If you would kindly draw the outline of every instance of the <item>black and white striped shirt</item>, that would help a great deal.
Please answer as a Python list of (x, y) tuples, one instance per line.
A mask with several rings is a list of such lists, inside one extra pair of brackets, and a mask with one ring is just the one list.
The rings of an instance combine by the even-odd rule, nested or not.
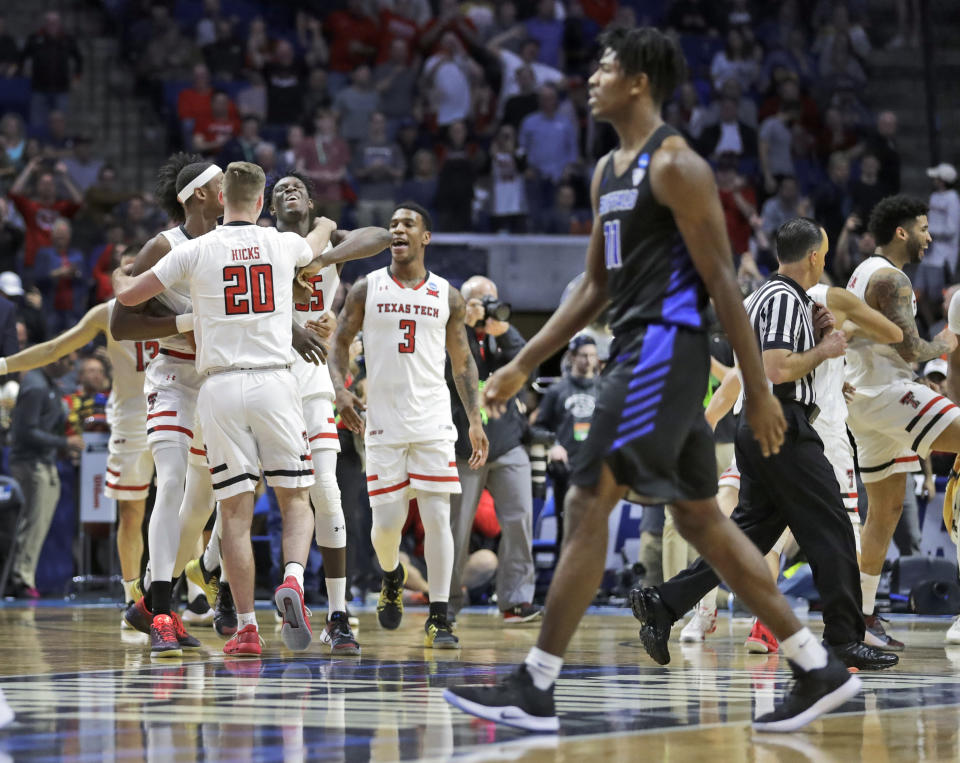
[[(812, 317), (812, 301), (800, 285), (787, 276), (777, 275), (764, 284), (745, 301), (745, 308), (762, 352), (771, 349), (786, 349), (796, 353), (801, 353), (813, 348), (815, 344)], [(816, 404), (813, 370), (798, 380), (772, 385), (773, 392), (779, 399), (795, 401), (805, 405)]]

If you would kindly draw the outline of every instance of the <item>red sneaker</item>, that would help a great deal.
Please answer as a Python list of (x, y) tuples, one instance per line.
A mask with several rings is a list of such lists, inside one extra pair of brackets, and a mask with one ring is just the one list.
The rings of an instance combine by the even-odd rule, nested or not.
[(152, 657), (167, 658), (182, 656), (182, 649), (178, 639), (172, 618), (168, 615), (160, 614), (154, 616), (150, 627), (151, 653)]
[(780, 647), (777, 639), (767, 627), (757, 619), (755, 619), (752, 629), (745, 642), (746, 649), (751, 653), (764, 654), (769, 654), (776, 653)]
[(224, 644), (223, 651), (225, 655), (246, 655), (257, 657), (261, 655), (263, 642), (255, 625), (250, 624), (241, 629)]
[(283, 583), (275, 590), (275, 603), (277, 608), (283, 615), (283, 622), (281, 630), (281, 637), (287, 648), (293, 651), (302, 651), (308, 648), (312, 640), (312, 630), (309, 619), (310, 613), (304, 602), (302, 590), (296, 579), (292, 576), (287, 576)]
[(200, 649), (202, 646), (201, 642), (193, 636), (186, 632), (180, 616), (176, 612), (171, 612), (171, 618), (173, 622), (178, 641), (182, 649)]
[(153, 618), (153, 614), (146, 608), (144, 596), (141, 596), (136, 602), (128, 606), (124, 614), (124, 620), (130, 627), (142, 633), (150, 635)]

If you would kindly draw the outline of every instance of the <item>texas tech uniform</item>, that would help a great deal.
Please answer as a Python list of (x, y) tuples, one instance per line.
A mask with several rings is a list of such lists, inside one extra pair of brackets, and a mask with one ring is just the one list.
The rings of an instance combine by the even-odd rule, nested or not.
[(306, 487), (314, 482), (297, 381), (290, 369), (294, 358), (291, 331), (293, 294), (292, 283), (296, 269), (309, 263), (314, 257), (305, 239), (292, 232), (284, 233), (245, 222), (233, 222), (177, 247), (152, 269), (167, 289), (173, 285), (188, 286), (192, 298), (198, 354), (196, 368), (203, 381), (197, 403), (203, 429), (215, 497), (220, 500), (255, 489), (261, 468), (269, 485), (289, 488)]
[[(296, 377), (302, 399), (304, 417), (309, 445), (312, 450), (328, 450), (341, 451), (333, 409), (334, 391), (328, 368), (325, 364), (315, 365), (296, 355), (292, 369)], [(308, 303), (294, 304), (294, 320), (303, 327), (308, 321), (318, 318), (332, 306), (340, 280), (336, 265), (331, 265), (324, 268), (311, 279), (314, 291)]]
[(368, 275), (363, 331), (364, 353), (367, 369), (367, 404), (365, 438), (368, 491), (371, 505), (396, 501), (401, 490), (459, 494), (460, 488), (454, 449), (457, 433), (452, 421), (449, 392), (445, 381), (446, 329), (449, 316), (449, 285), (446, 280), (428, 272), (423, 282), (413, 289), (405, 287), (393, 278), (386, 267)]
[[(846, 380), (857, 389), (849, 405), (848, 425), (856, 438), (860, 476), (865, 483), (878, 481), (895, 473), (920, 471), (919, 457), (927, 457), (934, 441), (960, 415), (960, 411), (950, 400), (915, 381), (913, 369), (897, 352), (894, 347), (859, 338), (851, 341), (847, 354)], [(863, 300), (871, 279), (879, 271), (896, 267), (884, 257), (875, 255), (862, 262), (853, 273), (847, 288)], [(916, 315), (916, 302), (914, 298), (913, 311)]]
[[(105, 488), (105, 495), (116, 500), (137, 500), (146, 499), (154, 469), (153, 460), (147, 443), (146, 424), (147, 413), (144, 392), (144, 370), (160, 350), (158, 341), (118, 341), (107, 331), (107, 352), (112, 368), (113, 383), (108, 403), (107, 418), (111, 431)], [(111, 299), (107, 304), (108, 326), (117, 300)]]
[[(182, 335), (176, 335), (159, 339), (159, 355), (147, 368), (144, 388), (147, 406), (147, 437), (150, 444), (173, 441), (190, 447), (190, 462), (206, 464), (203, 443), (196, 414), (196, 399), (202, 380), (195, 367), (196, 351)], [(188, 285), (184, 283), (168, 289), (156, 299), (178, 314), (191, 312), (191, 298)], [(191, 239), (182, 225), (160, 232), (170, 244), (172, 250)]]

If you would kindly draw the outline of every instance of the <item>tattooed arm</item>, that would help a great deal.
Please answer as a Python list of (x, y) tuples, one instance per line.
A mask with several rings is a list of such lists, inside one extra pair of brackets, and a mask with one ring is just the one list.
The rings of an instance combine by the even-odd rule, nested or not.
[(910, 363), (926, 361), (952, 351), (957, 345), (957, 338), (947, 327), (930, 342), (920, 338), (913, 312), (913, 292), (909, 279), (899, 270), (891, 268), (878, 271), (872, 278), (866, 290), (866, 302), (898, 326), (903, 331), (903, 342), (892, 345), (904, 360)]
[(469, 418), (469, 437), (473, 451), (469, 462), (471, 469), (477, 469), (486, 462), (488, 450), (488, 441), (483, 429), (479, 400), (479, 380), (477, 367), (469, 347), (464, 320), (466, 309), (464, 299), (458, 291), (452, 288), (449, 291), (450, 314), (446, 328), (446, 349), (451, 361), (452, 371), (458, 394)]
[(333, 349), (328, 367), (335, 392), (337, 410), (346, 427), (355, 433), (362, 433), (364, 422), (360, 415), (364, 408), (361, 399), (346, 388), (345, 380), (349, 370), (349, 348), (355, 337), (362, 327), (364, 318), (367, 289), (366, 277), (357, 280), (348, 293), (332, 342)]

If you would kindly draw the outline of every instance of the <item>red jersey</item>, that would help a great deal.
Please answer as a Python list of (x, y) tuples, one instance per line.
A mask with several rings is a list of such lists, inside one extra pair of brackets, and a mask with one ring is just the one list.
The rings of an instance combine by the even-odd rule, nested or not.
[(380, 11), (380, 37), (379, 48), (376, 63), (380, 64), (385, 62), (389, 59), (391, 43), (396, 39), (407, 41), (409, 63), (416, 48), (416, 41), (418, 34), (418, 26), (414, 21), (404, 16), (395, 13), (387, 8)]
[(18, 194), (10, 193), (9, 197), (13, 202), (24, 220), (26, 227), (24, 250), (25, 250), (24, 265), (28, 267), (33, 266), (38, 249), (52, 245), (51, 233), (53, 225), (57, 218), (62, 217), (70, 218), (74, 216), (81, 206), (73, 201), (61, 200), (48, 205)]
[(329, 69), (336, 72), (348, 73), (360, 65), (371, 62), (374, 57), (356, 53), (351, 49), (354, 42), (358, 42), (370, 47), (375, 51), (379, 49), (380, 41), (380, 31), (376, 20), (366, 16), (356, 16), (347, 11), (335, 11), (326, 19), (325, 26), (330, 44), (330, 52)]

